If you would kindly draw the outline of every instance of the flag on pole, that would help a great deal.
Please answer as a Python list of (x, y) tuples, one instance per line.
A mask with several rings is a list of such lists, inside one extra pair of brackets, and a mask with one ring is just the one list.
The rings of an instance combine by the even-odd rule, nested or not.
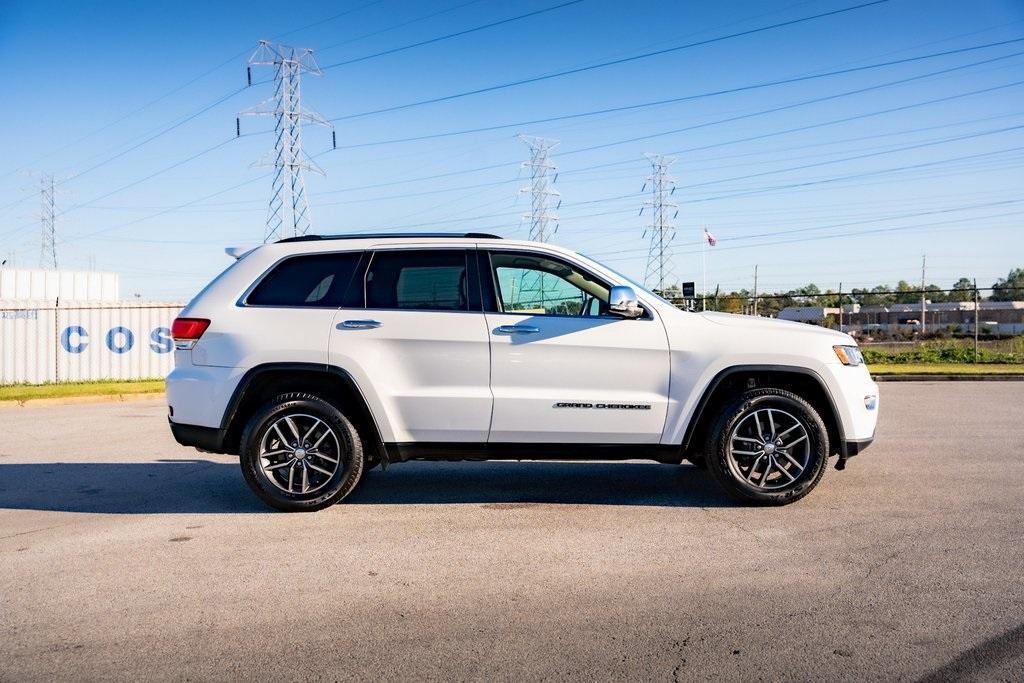
[(717, 241), (714, 235), (709, 232), (705, 227), (703, 230), (705, 240), (707, 241), (708, 245), (714, 247)]

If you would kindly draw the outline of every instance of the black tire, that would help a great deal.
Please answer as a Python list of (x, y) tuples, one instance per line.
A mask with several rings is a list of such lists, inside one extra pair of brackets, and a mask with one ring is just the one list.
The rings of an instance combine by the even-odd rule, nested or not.
[[(708, 436), (705, 448), (705, 457), (709, 473), (731, 496), (741, 501), (767, 505), (782, 505), (794, 502), (805, 496), (818, 485), (828, 465), (829, 445), (827, 429), (820, 415), (806, 400), (791, 392), (779, 389), (766, 388), (747, 391), (725, 405), (716, 417)], [(797, 445), (775, 446), (775, 438), (768, 439), (773, 454), (778, 447), (777, 455), (789, 454), (796, 458), (797, 463), (785, 460), (785, 455), (776, 460), (764, 454), (768, 446), (746, 446), (755, 450), (753, 455), (738, 455), (730, 451), (732, 438), (737, 429), (737, 439), (753, 435), (742, 430), (753, 429), (766, 408), (773, 410), (767, 415), (785, 416), (787, 429), (798, 421), (805, 432), (794, 430), (793, 435), (806, 433), (806, 449), (801, 439)], [(744, 476), (744, 463), (750, 463), (749, 478)], [(735, 442), (742, 445), (754, 439)], [(796, 467), (806, 458), (801, 470)], [(760, 486), (762, 482), (772, 488)], [(756, 452), (762, 453), (759, 460)]]
[[(269, 506), (286, 512), (311, 512), (331, 506), (346, 497), (358, 484), (364, 471), (365, 459), (359, 433), (350, 420), (334, 405), (316, 396), (303, 393), (289, 393), (278, 396), (259, 409), (248, 422), (241, 439), (240, 460), (244, 478), (255, 494)], [(295, 462), (292, 466), (277, 464), (280, 469), (270, 472), (264, 470), (261, 448), (264, 443), (282, 445), (288, 450), (291, 444), (282, 444), (274, 427), (279, 421), (291, 416), (301, 431), (318, 420), (324, 425), (315, 433), (324, 437), (320, 447), (299, 459), (295, 454), (276, 456), (282, 462)], [(283, 473), (295, 469), (301, 473), (305, 470), (311, 489), (303, 493), (303, 481), (297, 482), (285, 478)], [(322, 471), (333, 468), (329, 476)], [(285, 485), (296, 490), (286, 492)], [(325, 432), (327, 428), (333, 433), (333, 437)]]

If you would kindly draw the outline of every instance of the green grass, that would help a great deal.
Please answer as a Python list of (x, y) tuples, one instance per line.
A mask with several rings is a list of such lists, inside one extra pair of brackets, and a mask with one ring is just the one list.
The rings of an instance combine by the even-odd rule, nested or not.
[(1024, 364), (984, 364), (950, 363), (872, 363), (867, 366), (872, 375), (932, 374), (937, 375), (966, 375), (989, 374), (1003, 374), (1024, 375)]
[(1024, 336), (996, 342), (986, 342), (979, 346), (977, 358), (972, 343), (968, 340), (931, 340), (911, 346), (902, 346), (881, 344), (861, 346), (867, 364), (891, 365), (900, 364), (928, 365), (935, 364), (999, 364), (1018, 365), (1024, 362)]
[(84, 396), (118, 395), (160, 393), (164, 391), (164, 380), (137, 380), (133, 381), (105, 381), (35, 385), (16, 385), (0, 386), (0, 401), (22, 401), (46, 398), (58, 398)]

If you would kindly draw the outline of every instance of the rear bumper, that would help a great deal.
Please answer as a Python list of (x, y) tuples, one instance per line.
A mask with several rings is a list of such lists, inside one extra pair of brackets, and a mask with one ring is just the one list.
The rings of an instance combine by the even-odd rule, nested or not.
[(226, 430), (210, 427), (177, 423), (169, 419), (169, 426), (176, 441), (183, 446), (193, 447), (206, 452), (224, 453), (224, 445)]

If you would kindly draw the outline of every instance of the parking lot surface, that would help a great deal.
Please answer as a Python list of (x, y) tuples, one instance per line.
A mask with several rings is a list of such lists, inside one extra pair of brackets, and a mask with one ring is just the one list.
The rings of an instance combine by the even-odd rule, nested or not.
[(161, 401), (0, 409), (0, 679), (476, 679), (934, 679), (966, 678), (1022, 680), (1024, 668), (1024, 383), (885, 383), (877, 442), (842, 472), (830, 470), (812, 496), (785, 508), (736, 506), (697, 468), (646, 463), (409, 463), (370, 473), (349, 501), (318, 514), (270, 513), (246, 488), (235, 459), (181, 448), (169, 437)]

